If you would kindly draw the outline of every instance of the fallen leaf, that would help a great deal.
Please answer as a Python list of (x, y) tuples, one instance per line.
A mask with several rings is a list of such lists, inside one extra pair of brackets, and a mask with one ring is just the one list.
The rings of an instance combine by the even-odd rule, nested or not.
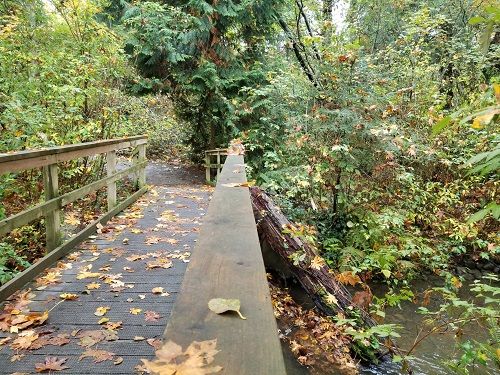
[(61, 298), (65, 300), (76, 300), (78, 299), (78, 295), (77, 294), (63, 293), (64, 294), (60, 294), (60, 298)]
[(152, 289), (152, 293), (155, 294), (159, 294), (163, 293), (163, 287), (156, 287)]
[(98, 321), (98, 324), (101, 325), (105, 323), (109, 322), (109, 318), (104, 317), (102, 318)]
[(98, 316), (102, 316), (105, 315), (110, 308), (109, 306), (104, 307), (102, 306), (100, 307), (98, 307), (94, 313), (94, 315)]
[(36, 372), (49, 371), (60, 371), (69, 368), (69, 367), (64, 365), (64, 364), (67, 360), (67, 358), (63, 358), (59, 359), (56, 357), (46, 357), (45, 359), (45, 363), (35, 363)]
[(15, 339), (10, 346), (12, 350), (19, 350), (28, 349), (31, 345), (39, 336), (39, 335), (34, 332), (36, 331), (26, 331), (23, 336), (20, 336)]
[(114, 365), (118, 365), (122, 363), (123, 362), (123, 358), (122, 357), (118, 357), (113, 363)]
[(111, 330), (115, 331), (119, 329), (122, 329), (122, 321), (118, 321), (120, 322), (107, 322), (103, 327), (104, 329)]
[(27, 355), (23, 353), (22, 354), (18, 354), (14, 355), (10, 358), (10, 362), (14, 362), (19, 361)]
[(136, 341), (144, 341), (145, 339), (145, 337), (139, 336), (135, 336), (133, 340)]
[(80, 356), (79, 361), (87, 357), (93, 357), (93, 361), (94, 363), (98, 363), (102, 362), (106, 360), (113, 360), (115, 355), (115, 354), (105, 350), (100, 350), (88, 349)]
[(146, 321), (150, 321), (155, 322), (164, 317), (162, 316), (157, 313), (153, 311), (145, 311), (144, 314), (146, 315), (145, 318)]
[(156, 349), (154, 350), (158, 350), (161, 345), (162, 341), (158, 339), (151, 338), (146, 340), (146, 342), (150, 345)]
[(212, 311), (218, 314), (221, 314), (228, 311), (233, 311), (237, 312), (241, 319), (246, 320), (246, 319), (240, 312), (240, 307), (241, 303), (239, 299), (230, 299), (217, 298), (211, 299), (208, 303), (208, 308)]
[(143, 309), (137, 308), (130, 308), (130, 313), (134, 315), (138, 315), (142, 310)]
[(218, 366), (209, 366), (213, 361), (215, 356), (219, 351), (215, 349), (217, 339), (200, 342), (193, 341), (183, 353), (181, 346), (171, 341), (164, 344), (160, 349), (156, 351), (156, 358), (152, 361), (142, 359), (145, 368), (150, 371), (159, 375), (184, 374), (197, 374), (201, 375), (214, 373), (222, 371), (222, 367)]
[(91, 283), (90, 283), (86, 285), (87, 289), (92, 290), (99, 289), (101, 285), (101, 284), (93, 282)]

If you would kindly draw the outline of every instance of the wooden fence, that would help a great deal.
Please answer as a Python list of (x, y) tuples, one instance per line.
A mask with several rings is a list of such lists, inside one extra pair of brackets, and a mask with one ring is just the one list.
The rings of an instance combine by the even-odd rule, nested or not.
[[(137, 136), (49, 148), (42, 150), (16, 152), (11, 154), (0, 154), (0, 176), (40, 167), (43, 167), (43, 181), (45, 202), (0, 221), (0, 237), (40, 217), (45, 216), (46, 228), (46, 256), (11, 280), (0, 288), (0, 302), (8, 297), (61, 257), (95, 231), (98, 224), (105, 222), (131, 204), (147, 190), (145, 176), (147, 135)], [(108, 211), (103, 215), (66, 241), (62, 244), (61, 218), (61, 209), (65, 206), (107, 185)], [(94, 155), (106, 154), (107, 177), (106, 177), (63, 195), (59, 195), (58, 172), (58, 163)], [(138, 190), (121, 203), (117, 203), (116, 182), (132, 173), (136, 175)], [(133, 165), (117, 173), (116, 169), (117, 151), (133, 147), (135, 156)]]
[[(206, 183), (210, 183), (212, 179), (211, 173), (212, 169), (216, 169), (216, 177), (218, 178), (222, 169), (224, 164), (222, 161), (221, 156), (227, 156), (228, 154), (227, 149), (216, 149), (210, 150), (205, 151), (205, 157), (206, 179)], [(214, 163), (212, 162), (215, 157), (216, 162)]]

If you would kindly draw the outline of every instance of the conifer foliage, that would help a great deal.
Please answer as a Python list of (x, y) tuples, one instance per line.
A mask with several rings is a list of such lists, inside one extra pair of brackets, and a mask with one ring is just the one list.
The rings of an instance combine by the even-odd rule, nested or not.
[(256, 1), (234, 2), (229, 0), (223, 1), (177, 1), (166, 4), (155, 2), (145, 2), (124, 6), (121, 21), (129, 30), (127, 42), (127, 51), (132, 55), (135, 62), (146, 78), (135, 85), (136, 92), (155, 90), (170, 92), (179, 105), (181, 118), (188, 121), (193, 127), (193, 134), (190, 140), (195, 152), (222, 145), (237, 131), (233, 100), (238, 94), (240, 87), (257, 85), (265, 79), (265, 75), (255, 69), (254, 65), (266, 47), (265, 41), (271, 34), (276, 14), (283, 5), (279, 0), (262, 2)]

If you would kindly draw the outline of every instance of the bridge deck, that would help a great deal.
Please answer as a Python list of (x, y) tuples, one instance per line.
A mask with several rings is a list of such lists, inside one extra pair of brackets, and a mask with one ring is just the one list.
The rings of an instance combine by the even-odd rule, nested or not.
[[(0, 374), (35, 373), (37, 364), (45, 363), (47, 357), (67, 358), (62, 366), (69, 366), (61, 374), (140, 374), (141, 358), (154, 359), (155, 346), (161, 340), (188, 263), (190, 253), (198, 236), (199, 227), (207, 207), (211, 191), (199, 185), (191, 188), (167, 186), (153, 188), (130, 208), (107, 225), (97, 237), (82, 244), (52, 268), (42, 274), (25, 288), (31, 288), (33, 295), (27, 308), (33, 312), (49, 312), (47, 321), (33, 333), (27, 327), (25, 337), (0, 331)], [(77, 300), (64, 300), (59, 296), (64, 293), (77, 295)], [(0, 305), (0, 324), (10, 319), (1, 313), (6, 303)], [(99, 309), (110, 307), (103, 315), (99, 315)]]

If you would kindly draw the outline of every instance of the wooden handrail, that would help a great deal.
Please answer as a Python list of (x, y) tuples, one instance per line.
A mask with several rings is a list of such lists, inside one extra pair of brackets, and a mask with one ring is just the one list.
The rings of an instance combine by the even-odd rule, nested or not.
[[(246, 174), (243, 166), (244, 160), (242, 155), (228, 155), (206, 214), (178, 296), (175, 303), (164, 334), (164, 342), (171, 340), (185, 349), (192, 343), (217, 339), (216, 348), (219, 352), (215, 356), (213, 365), (222, 367), (220, 374), (233, 375), (248, 375), (265, 374), (282, 375), (286, 373), (263, 260), (248, 189), (240, 185), (246, 183)], [(210, 310), (207, 305), (212, 298), (239, 299), (241, 302), (241, 312), (247, 319), (243, 320), (235, 313), (217, 314)]]
[[(6, 154), (0, 154), (0, 175), (22, 171), (39, 167), (43, 167), (43, 179), (45, 202), (0, 221), (0, 236), (4, 235), (42, 216), (46, 217), (46, 256), (11, 280), (0, 288), (0, 302), (20, 288), (53, 262), (63, 256), (76, 245), (96, 230), (97, 225), (105, 222), (131, 204), (147, 190), (145, 176), (147, 135), (138, 136), (107, 140), (36, 150), (24, 151)], [(108, 211), (81, 231), (62, 244), (62, 238), (60, 214), (63, 207), (107, 185)], [(58, 170), (56, 163), (106, 153), (107, 176), (99, 180), (63, 195), (59, 195)], [(137, 191), (121, 203), (117, 203), (116, 188), (116, 182), (132, 173), (136, 175)], [(116, 152), (131, 147), (137, 148), (137, 155), (132, 166), (116, 173)]]

